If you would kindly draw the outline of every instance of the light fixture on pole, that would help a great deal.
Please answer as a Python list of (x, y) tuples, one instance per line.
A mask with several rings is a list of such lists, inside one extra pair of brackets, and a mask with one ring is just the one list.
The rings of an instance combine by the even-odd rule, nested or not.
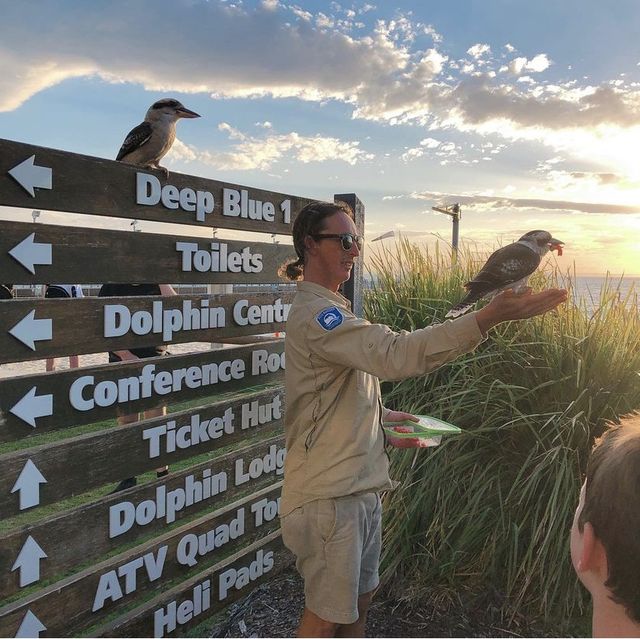
[(373, 242), (377, 241), (396, 236), (395, 235), (395, 230), (390, 230), (392, 231), (388, 231), (377, 237), (370, 241)]
[(33, 210), (32, 213), (33, 222), (36, 223), (37, 218), (40, 216), (41, 212), (40, 210)]
[(453, 225), (452, 230), (452, 263), (456, 263), (457, 259), (459, 231), (459, 221), (461, 217), (461, 208), (459, 203), (454, 203), (454, 204), (441, 207), (433, 206), (432, 210), (451, 216)]

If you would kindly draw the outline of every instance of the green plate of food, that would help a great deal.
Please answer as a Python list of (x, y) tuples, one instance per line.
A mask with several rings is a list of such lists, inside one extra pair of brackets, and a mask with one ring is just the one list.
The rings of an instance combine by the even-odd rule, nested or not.
[(427, 415), (416, 415), (420, 420), (417, 422), (406, 420), (399, 422), (384, 422), (383, 425), (385, 432), (395, 438), (430, 438), (438, 436), (447, 436), (458, 435), (463, 432), (459, 427)]

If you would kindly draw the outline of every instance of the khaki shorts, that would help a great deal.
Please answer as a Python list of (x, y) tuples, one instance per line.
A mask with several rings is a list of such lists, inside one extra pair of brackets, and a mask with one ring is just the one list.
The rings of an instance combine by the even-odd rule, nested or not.
[(358, 620), (358, 597), (377, 588), (379, 581), (378, 571), (381, 547), (381, 505), (379, 496), (374, 492), (361, 495), (318, 500), (305, 504), (283, 517), (281, 522), (283, 542), (296, 556), (296, 566), (305, 582), (305, 606), (325, 621), (341, 624), (350, 624)]

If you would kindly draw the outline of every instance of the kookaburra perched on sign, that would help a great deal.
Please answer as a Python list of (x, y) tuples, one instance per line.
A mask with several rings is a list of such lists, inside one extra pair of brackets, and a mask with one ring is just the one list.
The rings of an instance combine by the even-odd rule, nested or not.
[(176, 123), (181, 118), (196, 118), (201, 116), (182, 105), (179, 101), (169, 98), (164, 98), (156, 102), (148, 109), (144, 121), (128, 133), (117, 156), (116, 160), (144, 167), (162, 169), (168, 175), (167, 168), (159, 166), (159, 162), (170, 149), (176, 137)]
[(482, 299), (490, 299), (502, 291), (508, 289), (518, 292), (526, 286), (529, 277), (538, 267), (543, 256), (547, 254), (549, 250), (558, 250), (558, 256), (562, 255), (563, 242), (552, 237), (549, 232), (542, 230), (533, 230), (522, 236), (518, 241), (501, 248), (493, 253), (479, 272), (473, 279), (465, 284), (467, 294), (464, 299), (446, 314), (445, 318), (455, 318), (465, 313), (478, 301)]

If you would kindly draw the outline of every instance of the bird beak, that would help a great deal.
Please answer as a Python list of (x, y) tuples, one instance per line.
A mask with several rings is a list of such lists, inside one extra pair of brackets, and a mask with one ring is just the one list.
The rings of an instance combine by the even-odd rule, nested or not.
[(557, 250), (558, 256), (562, 256), (563, 252), (563, 250), (564, 242), (561, 241), (554, 238), (552, 238), (549, 243), (550, 247), (550, 251), (552, 251)]
[(193, 111), (190, 110), (185, 107), (181, 107), (176, 110), (176, 111), (179, 115), (179, 117), (184, 118), (196, 118), (201, 117), (201, 116)]

